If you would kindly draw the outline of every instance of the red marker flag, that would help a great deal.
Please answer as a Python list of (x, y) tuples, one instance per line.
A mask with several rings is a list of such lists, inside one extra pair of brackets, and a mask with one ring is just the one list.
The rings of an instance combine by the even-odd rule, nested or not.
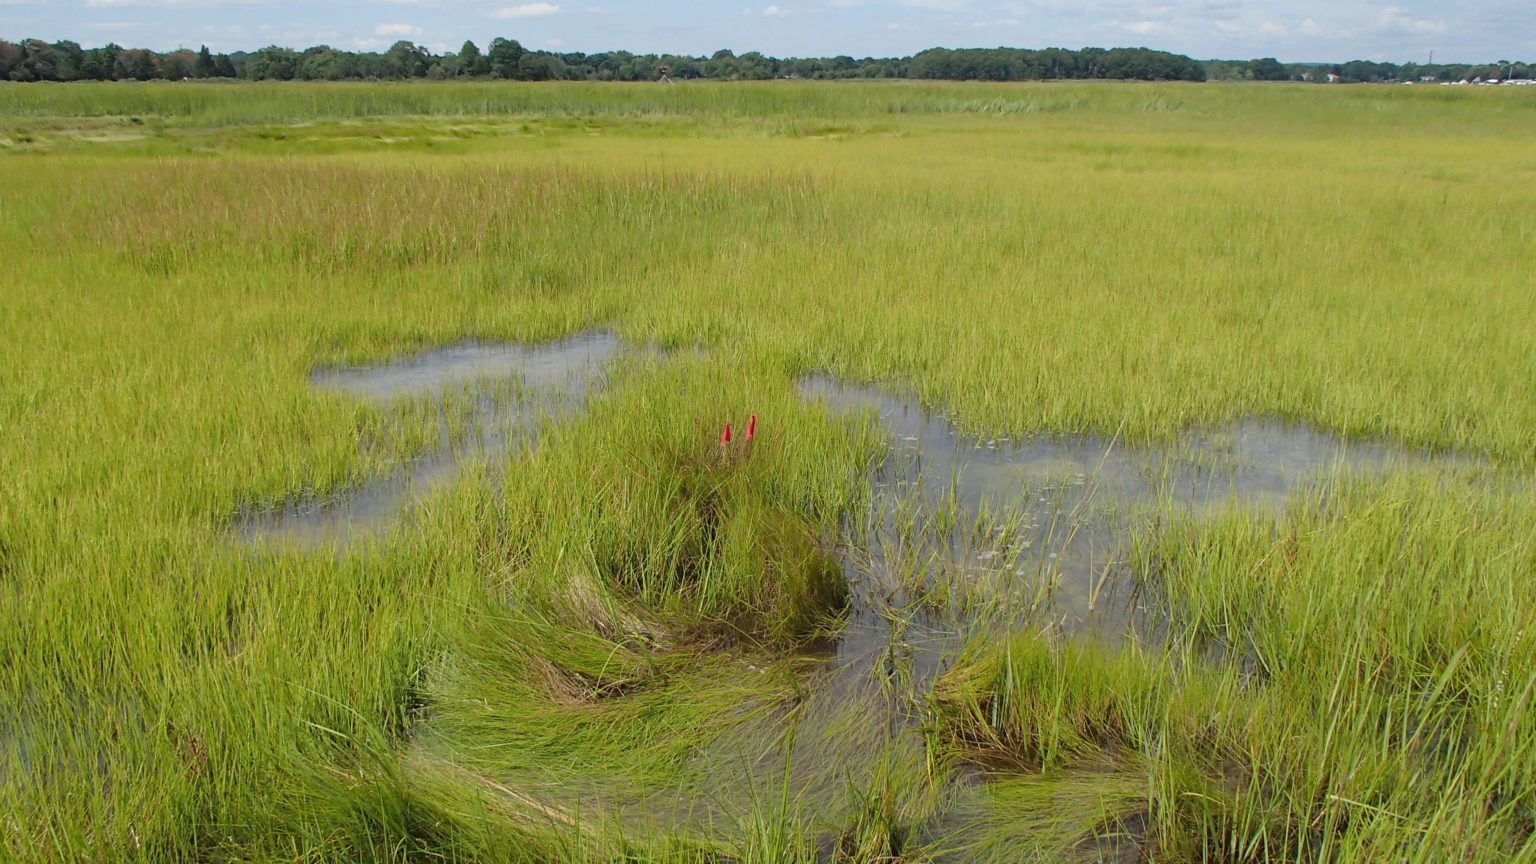
[(752, 440), (755, 434), (756, 419), (755, 415), (751, 415), (747, 429), (745, 440), (750, 441)]
[(727, 422), (723, 429), (720, 440), (720, 446), (724, 447), (730, 443), (731, 439), (731, 425)]

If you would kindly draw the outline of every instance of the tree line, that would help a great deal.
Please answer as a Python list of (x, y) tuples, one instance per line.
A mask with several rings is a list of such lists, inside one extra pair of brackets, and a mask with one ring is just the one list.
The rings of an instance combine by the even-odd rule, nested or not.
[(1341, 64), (1284, 64), (1273, 58), (1198, 61), (1184, 55), (1145, 48), (929, 49), (907, 57), (773, 58), (758, 52), (717, 51), (709, 56), (639, 54), (623, 51), (591, 53), (528, 50), (515, 40), (497, 36), (483, 51), (469, 40), (458, 51), (437, 54), (408, 40), (399, 41), (383, 52), (353, 52), (322, 45), (300, 50), (271, 45), (251, 52), (212, 53), (207, 47), (161, 52), (109, 44), (88, 49), (73, 41), (0, 40), (0, 80), (33, 81), (201, 79), (304, 80), (496, 79), (521, 80), (654, 81), (666, 75), (674, 79), (759, 80), (778, 78), (897, 78), (994, 81), (1072, 79), (1173, 80), (1326, 80), (1329, 72), (1349, 82), (1419, 81), (1532, 76), (1532, 66), (1525, 63), (1405, 65), (1356, 60)]
[(1397, 63), (1355, 60), (1337, 64), (1319, 63), (1284, 64), (1273, 58), (1261, 58), (1249, 61), (1210, 60), (1203, 63), (1208, 80), (1236, 80), (1327, 81), (1330, 74), (1345, 83), (1449, 82), (1500, 79), (1529, 79), (1536, 75), (1536, 63), (1502, 60), (1479, 64), (1439, 64)]
[(473, 41), (466, 41), (459, 51), (436, 54), (410, 41), (400, 40), (383, 52), (346, 51), (322, 44), (301, 51), (273, 45), (250, 52), (214, 53), (207, 48), (159, 52), (110, 44), (87, 49), (72, 41), (0, 40), (0, 81), (135, 80), (229, 78), (256, 80), (496, 79), (527, 80), (653, 81), (665, 74), (672, 79), (761, 80), (779, 78), (905, 78), (1004, 81), (1058, 79), (1205, 80), (1203, 66), (1187, 56), (1144, 48), (1024, 49), (930, 49), (909, 57), (773, 58), (758, 52), (717, 51), (708, 56), (636, 54), (622, 50), (590, 54), (528, 50), (515, 40), (497, 36), (483, 52)]

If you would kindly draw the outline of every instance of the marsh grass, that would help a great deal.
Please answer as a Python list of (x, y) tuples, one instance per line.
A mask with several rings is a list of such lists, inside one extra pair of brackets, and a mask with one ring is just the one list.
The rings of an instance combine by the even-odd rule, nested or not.
[[(0, 854), (19, 861), (592, 861), (1023, 860), (1098, 856), (1117, 833), (1157, 860), (1514, 861), (1535, 858), (1531, 571), (1536, 332), (1529, 320), (1534, 161), (1523, 139), (1532, 95), (1467, 88), (887, 85), (734, 86), (0, 86), (0, 253), (11, 267), (0, 327)], [(973, 433), (1091, 432), (1143, 443), (1253, 415), (1478, 455), (1478, 465), (1406, 470), (1322, 487), (1284, 513), (1147, 519), (1128, 566), (1166, 631), (1156, 644), (1107, 645), (1046, 630), (968, 644), (911, 730), (927, 744), (845, 752), (882, 714), (854, 699), (809, 724), (820, 670), (803, 646), (837, 628), (847, 593), (829, 555), (841, 523), (869, 505), (865, 474), (883, 455), (879, 432), (801, 399), (793, 380), (817, 372), (899, 384)], [(465, 339), (539, 342), (599, 325), (674, 353), (620, 363), (581, 415), (527, 446), (487, 455), (390, 532), (342, 551), (232, 543), (230, 525), (249, 507), (342, 491), (471, 432), (466, 399), (378, 405), (309, 386), (314, 368), (385, 360)], [(941, 609), (970, 601), (952, 573), (914, 556), (895, 575)], [(1009, 513), (897, 514), (909, 531), (988, 537)], [(755, 444), (720, 452), (719, 426), (759, 416)], [(981, 785), (955, 789), (963, 765)]]

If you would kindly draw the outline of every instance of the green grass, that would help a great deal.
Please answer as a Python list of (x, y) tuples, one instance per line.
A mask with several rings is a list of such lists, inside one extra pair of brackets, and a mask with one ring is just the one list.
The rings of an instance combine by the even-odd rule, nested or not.
[[(1117, 833), (1166, 861), (1536, 861), (1532, 492), (1524, 480), (1536, 460), (1536, 325), (1531, 324), (1536, 95), (1490, 88), (1121, 85), (769, 84), (755, 85), (0, 85), (0, 371), (0, 858), (23, 861), (927, 861), (954, 852), (964, 860), (1093, 859)], [(1167, 636), (1136, 649), (1029, 634), (970, 646), (917, 714), (926, 747), (851, 752), (878, 707), (850, 699), (796, 739), (815, 673), (797, 647), (838, 625), (842, 589), (828, 550), (842, 519), (858, 511), (879, 434), (800, 399), (793, 381), (814, 371), (890, 384), (952, 412), (962, 429), (1002, 434), (1082, 431), (1146, 442), (1245, 416), (1272, 416), (1474, 456), (1473, 461), (1315, 490), (1282, 517), (1158, 518), (1140, 527), (1132, 569)], [(465, 338), (539, 341), (598, 325), (669, 351), (623, 364), (580, 419), (468, 471), (405, 528), (341, 552), (250, 547), (230, 527), (246, 507), (346, 489), (431, 445), (437, 420), (429, 405), (375, 406), (308, 386), (315, 366), (382, 360)], [(718, 427), (755, 413), (761, 430), (751, 455), (721, 456)]]

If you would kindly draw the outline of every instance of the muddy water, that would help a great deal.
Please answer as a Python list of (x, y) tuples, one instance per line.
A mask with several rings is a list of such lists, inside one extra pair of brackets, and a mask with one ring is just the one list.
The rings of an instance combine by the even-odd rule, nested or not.
[(602, 384), (605, 365), (622, 349), (619, 339), (608, 331), (590, 331), (564, 340), (536, 345), (466, 343), (443, 348), (380, 366), (331, 368), (315, 371), (310, 380), (316, 388), (344, 393), (381, 404), (412, 399), (438, 404), (449, 397), (469, 399), (467, 433), (450, 437), (446, 418), (440, 426), (438, 448), (368, 482), (329, 498), (294, 497), (278, 507), (245, 513), (237, 522), (237, 532), (248, 541), (306, 546), (342, 546), (402, 523), (416, 504), (455, 479), (464, 463), (533, 439), (542, 423), (566, 416), (578, 409), (589, 390)]

